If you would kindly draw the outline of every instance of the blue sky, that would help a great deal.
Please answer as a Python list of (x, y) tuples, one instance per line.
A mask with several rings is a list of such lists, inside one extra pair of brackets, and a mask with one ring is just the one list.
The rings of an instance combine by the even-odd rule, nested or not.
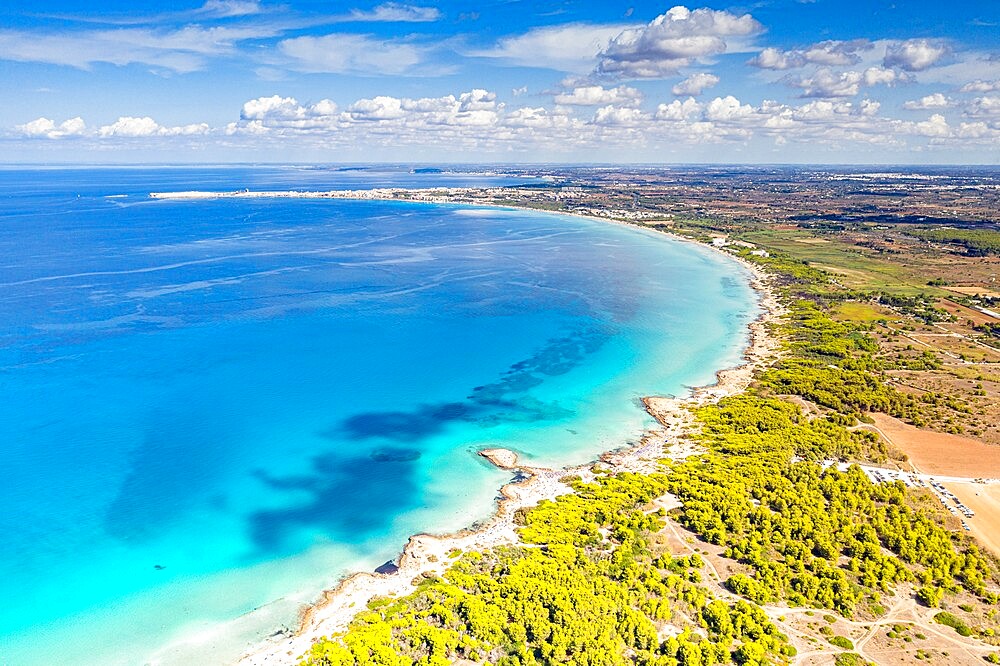
[(8, 0), (0, 9), (0, 84), (7, 95), (0, 109), (0, 144), (7, 162), (286, 161), (712, 162), (997, 163), (1000, 159), (1000, 2), (979, 0), (948, 3), (901, 0), (763, 0), (749, 4), (700, 3), (512, 1), (435, 3), (230, 0), (136, 4), (114, 0), (97, 3)]

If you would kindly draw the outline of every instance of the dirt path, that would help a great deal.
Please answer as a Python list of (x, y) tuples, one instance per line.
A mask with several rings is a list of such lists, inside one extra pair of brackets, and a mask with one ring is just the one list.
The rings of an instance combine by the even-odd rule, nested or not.
[[(961, 655), (951, 654), (952, 662), (973, 664), (980, 663), (987, 654), (996, 651), (996, 647), (958, 636), (951, 628), (939, 624), (932, 619), (939, 609), (926, 609), (918, 605), (908, 591), (900, 591), (893, 599), (893, 604), (885, 616), (872, 621), (856, 621), (837, 616), (837, 622), (864, 633), (854, 641), (854, 649), (846, 652), (855, 652), (870, 662), (881, 663), (889, 650), (870, 649), (870, 643), (886, 628), (898, 624), (911, 625), (920, 632), (928, 636), (928, 641), (922, 645), (922, 649), (947, 651), (956, 649), (961, 651)], [(823, 612), (813, 608), (769, 605), (763, 607), (768, 616), (790, 636), (794, 635), (799, 639), (797, 649), (802, 644), (807, 648), (799, 651), (793, 662), (796, 666), (803, 666), (818, 658), (827, 663), (832, 660), (832, 655), (845, 651), (830, 645), (823, 645), (823, 649), (818, 649), (809, 644), (808, 638), (824, 640), (823, 636), (802, 631), (778, 619)], [(903, 652), (917, 650), (917, 645), (912, 645)]]

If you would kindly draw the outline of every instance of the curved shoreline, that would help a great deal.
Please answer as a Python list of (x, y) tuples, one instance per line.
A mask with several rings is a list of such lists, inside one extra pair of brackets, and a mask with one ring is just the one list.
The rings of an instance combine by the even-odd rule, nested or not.
[(592, 477), (591, 467), (598, 461), (611, 472), (653, 472), (664, 455), (679, 459), (698, 450), (680, 435), (694, 427), (690, 408), (741, 392), (748, 386), (756, 369), (776, 354), (778, 343), (768, 334), (768, 325), (784, 312), (769, 286), (769, 276), (754, 264), (719, 249), (677, 235), (611, 218), (460, 199), (471, 192), (483, 193), (486, 188), (443, 188), (430, 190), (384, 189), (321, 192), (279, 191), (194, 192), (150, 193), (150, 198), (174, 200), (202, 200), (220, 198), (320, 198), (462, 205), (574, 216), (598, 222), (620, 224), (657, 233), (718, 252), (745, 267), (751, 275), (750, 284), (757, 296), (761, 314), (750, 324), (748, 340), (741, 365), (717, 370), (715, 384), (693, 388), (686, 398), (652, 396), (641, 399), (646, 410), (660, 425), (645, 432), (639, 444), (606, 452), (584, 464), (553, 469), (522, 465), (514, 452), (499, 447), (476, 452), (501, 470), (518, 471), (519, 477), (499, 488), (501, 498), (490, 519), (454, 533), (437, 536), (423, 533), (411, 536), (395, 561), (397, 570), (392, 573), (357, 572), (348, 576), (301, 611), (296, 631), (284, 628), (246, 650), (236, 663), (245, 666), (295, 664), (318, 638), (343, 631), (374, 597), (408, 595), (422, 577), (441, 575), (459, 552), (516, 544), (518, 539), (515, 517), (519, 510), (572, 491), (561, 479), (568, 476)]

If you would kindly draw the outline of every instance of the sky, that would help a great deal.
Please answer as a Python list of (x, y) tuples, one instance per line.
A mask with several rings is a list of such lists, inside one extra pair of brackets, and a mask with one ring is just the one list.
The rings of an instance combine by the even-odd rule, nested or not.
[(725, 163), (813, 163), (1000, 164), (1000, 3), (995, 0), (760, 0), (745, 5), (716, 2), (676, 5), (653, 2), (506, 0), (429, 3), (301, 0), (85, 1), (6, 0), (0, 7), (0, 161), (10, 163), (270, 162)]

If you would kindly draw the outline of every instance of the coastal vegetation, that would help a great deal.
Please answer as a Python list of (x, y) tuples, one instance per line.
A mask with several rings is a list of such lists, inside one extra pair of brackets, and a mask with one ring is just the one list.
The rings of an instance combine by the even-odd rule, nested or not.
[[(698, 583), (699, 556), (676, 557), (652, 552), (648, 536), (662, 527), (662, 514), (643, 511), (644, 504), (665, 492), (669, 482), (664, 475), (621, 474), (616, 476), (598, 476), (592, 483), (573, 482), (575, 493), (545, 502), (525, 514), (520, 546), (463, 555), (443, 576), (420, 581), (415, 592), (399, 600), (378, 599), (354, 620), (346, 634), (316, 643), (303, 663), (309, 666), (386, 665), (446, 665), (460, 658), (506, 666), (561, 663), (601, 666), (632, 664), (663, 666), (727, 663), (754, 664), (784, 660), (794, 652), (783, 636), (756, 603), (718, 599)], [(667, 623), (678, 630), (673, 635), (662, 631)]]

